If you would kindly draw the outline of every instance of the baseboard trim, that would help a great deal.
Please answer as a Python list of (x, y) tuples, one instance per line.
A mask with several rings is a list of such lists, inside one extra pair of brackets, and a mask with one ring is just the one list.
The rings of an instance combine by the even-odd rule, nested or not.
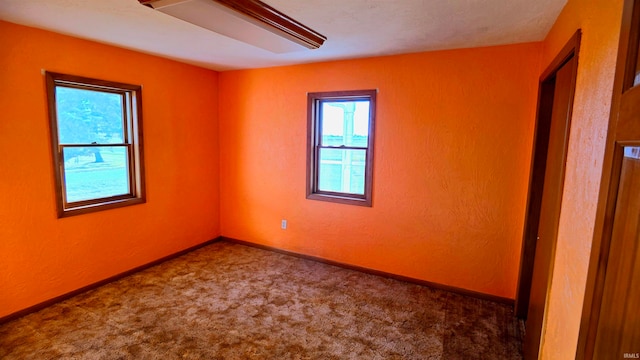
[(32, 313), (43, 309), (56, 303), (61, 302), (79, 294), (92, 290), (149, 268), (181, 256), (206, 246), (224, 240), (221, 236), (202, 243), (163, 257), (142, 265), (123, 272), (72, 291), (10, 314), (2, 317), (0, 317), (0, 324), (6, 323)]
[(42, 309), (80, 294), (108, 284), (149, 268), (181, 256), (211, 244), (222, 241), (256, 248), (314, 261), (347, 269), (429, 287), (480, 299), (514, 306), (514, 300), (507, 298), (423, 280), (391, 273), (327, 259), (315, 256), (303, 254), (266, 245), (254, 243), (228, 237), (220, 236), (142, 265), (88, 285), (7, 315), (0, 317), (0, 324), (6, 323)]
[(270, 251), (300, 258), (340, 267), (365, 273), (410, 283), (459, 294), (465, 296), (491, 301), (508, 305), (513, 307), (516, 300), (498, 296), (446, 285), (419, 279), (368, 268), (326, 259), (319, 257), (299, 253), (270, 246), (232, 238), (228, 237), (222, 236), (220, 240), (232, 243), (238, 244)]

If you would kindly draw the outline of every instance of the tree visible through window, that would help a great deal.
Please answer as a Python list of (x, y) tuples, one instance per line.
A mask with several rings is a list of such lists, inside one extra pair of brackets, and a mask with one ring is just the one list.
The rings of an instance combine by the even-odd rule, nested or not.
[(144, 202), (144, 186), (142, 164), (141, 95), (140, 86), (105, 81), (47, 72), (46, 76), (58, 202), (58, 211), (59, 217)]
[(307, 198), (367, 206), (371, 206), (374, 122), (376, 90), (364, 90), (362, 91), (353, 91), (310, 93), (308, 97), (308, 151)]

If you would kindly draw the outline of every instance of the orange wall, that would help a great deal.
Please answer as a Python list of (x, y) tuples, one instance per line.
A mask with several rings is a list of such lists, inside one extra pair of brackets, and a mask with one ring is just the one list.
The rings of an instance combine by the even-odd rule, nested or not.
[[(0, 22), (0, 107), (2, 114), (0, 121), (0, 204), (0, 317), (219, 236), (217, 113), (217, 73), (172, 61), (31, 28)], [(44, 80), (40, 69), (143, 85), (143, 115), (146, 179), (148, 200), (146, 204), (60, 219), (56, 218), (53, 174)]]
[[(305, 254), (508, 298), (515, 297), (540, 64), (540, 43), (529, 44), (424, 53), (252, 70), (222, 72), (220, 78), (221, 223), (223, 235)], [(373, 200), (373, 208), (336, 204), (305, 199), (306, 134), (306, 92), (378, 88)], [(288, 230), (280, 230), (280, 219), (288, 219)]]
[(567, 163), (564, 191), (552, 284), (549, 296), (547, 319), (543, 337), (541, 357), (545, 359), (573, 359), (575, 356), (593, 233), (608, 121), (609, 117), (622, 10), (622, 0), (569, 0), (544, 42), (543, 53), (543, 68), (548, 64), (579, 27), (583, 30), (579, 59), (578, 72)]

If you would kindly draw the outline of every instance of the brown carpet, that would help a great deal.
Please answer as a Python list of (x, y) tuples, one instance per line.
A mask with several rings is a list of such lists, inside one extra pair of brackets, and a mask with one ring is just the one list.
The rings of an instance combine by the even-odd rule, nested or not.
[(510, 306), (468, 297), (241, 245), (219, 242), (131, 276), (0, 326), (0, 359), (521, 359), (521, 329)]

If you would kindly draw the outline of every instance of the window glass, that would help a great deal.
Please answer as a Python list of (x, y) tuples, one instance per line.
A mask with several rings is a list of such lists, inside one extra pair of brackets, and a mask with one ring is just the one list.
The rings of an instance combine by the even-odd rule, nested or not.
[(58, 86), (56, 90), (56, 104), (57, 108), (59, 140), (60, 144), (123, 143), (124, 139), (122, 95), (118, 94)]
[(322, 191), (338, 192), (364, 195), (364, 188), (365, 180), (364, 176), (366, 160), (366, 150), (327, 149), (323, 147), (320, 151), (320, 161), (319, 182), (318, 189)]
[(368, 142), (369, 122), (369, 101), (323, 101), (321, 114), (322, 120), (322, 146), (338, 146), (345, 145), (361, 147), (367, 147)]
[(67, 202), (73, 202), (96, 199), (128, 194), (129, 190), (128, 152), (126, 147), (68, 147), (63, 149), (65, 181), (65, 193)]

